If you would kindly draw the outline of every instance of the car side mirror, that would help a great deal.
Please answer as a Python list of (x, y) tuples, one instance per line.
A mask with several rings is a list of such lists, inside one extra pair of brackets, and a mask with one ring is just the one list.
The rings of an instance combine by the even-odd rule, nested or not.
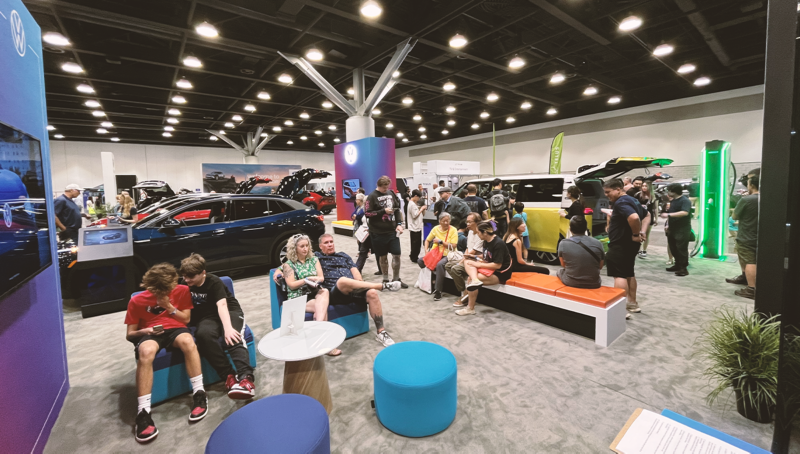
[(181, 225), (180, 221), (174, 220), (176, 219), (169, 218), (163, 222), (161, 227), (164, 228), (168, 228), (170, 229), (179, 227)]

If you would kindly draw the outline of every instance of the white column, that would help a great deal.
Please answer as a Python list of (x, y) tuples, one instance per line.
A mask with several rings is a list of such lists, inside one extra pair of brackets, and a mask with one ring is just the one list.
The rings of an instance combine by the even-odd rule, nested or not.
[(114, 156), (112, 152), (101, 152), (101, 161), (104, 189), (105, 203), (113, 205), (116, 203), (115, 198), (117, 194), (116, 179), (115, 171)]
[(355, 116), (347, 118), (346, 122), (346, 141), (349, 142), (369, 137), (375, 137), (375, 125), (374, 121), (371, 117), (363, 116)]
[(260, 162), (259, 161), (257, 156), (244, 156), (244, 163), (247, 164), (257, 164)]

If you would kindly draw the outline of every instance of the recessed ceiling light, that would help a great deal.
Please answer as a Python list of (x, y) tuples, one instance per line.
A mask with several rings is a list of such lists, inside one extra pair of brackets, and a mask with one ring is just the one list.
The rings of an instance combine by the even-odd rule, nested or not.
[(557, 72), (551, 76), (550, 81), (551, 84), (558, 84), (562, 82), (566, 79), (565, 75), (563, 73)]
[(457, 34), (452, 37), (449, 41), (449, 45), (454, 48), (457, 49), (463, 48), (467, 43), (467, 38), (462, 35), (457, 33)]
[(508, 117), (506, 119), (507, 124), (508, 123), (513, 123), (517, 120), (512, 116)]
[(163, 135), (161, 136), (166, 137), (172, 137), (172, 134), (169, 132), (165, 132), (161, 134)]
[(399, 78), (401, 73), (400, 74), (399, 70), (395, 70), (397, 71), (394, 71), (392, 77), (395, 78)]
[(403, 137), (404, 135), (405, 134), (401, 131), (397, 132), (396, 136), (399, 137)]
[(261, 133), (260, 136), (262, 138), (267, 138), (268, 136), (268, 134), (266, 133)]
[(218, 137), (214, 135), (210, 135), (212, 136), (209, 136), (209, 140), (213, 141), (217, 141), (218, 139)]
[(350, 87), (352, 88), (348, 88), (347, 93), (347, 94), (352, 96), (353, 94), (354, 96), (355, 92), (354, 88)]
[(285, 126), (293, 126), (294, 124), (295, 123), (291, 120), (286, 120), (284, 123)]
[(189, 67), (198, 68), (202, 67), (203, 65), (201, 61), (196, 57), (191, 55), (186, 57), (183, 60), (183, 64)]
[(333, 139), (335, 143), (340, 143), (341, 140), (337, 137), (336, 137)]
[(307, 136), (303, 135), (304, 136), (300, 136), (300, 139), (304, 141), (305, 141), (309, 138)]
[(310, 117), (308, 113), (307, 112), (303, 112), (299, 114), (299, 117), (302, 119), (309, 119)]
[(532, 103), (528, 101), (526, 101), (521, 104), (521, 109), (526, 110), (528, 110), (532, 108)]
[(219, 130), (218, 133), (222, 135), (226, 135), (226, 132), (223, 130)]
[(609, 104), (619, 104), (621, 101), (621, 97), (617, 96), (613, 96), (609, 98), (607, 102)]
[(229, 128), (233, 128), (236, 126), (231, 122), (226, 122), (225, 124), (224, 122), (224, 127)]
[(92, 110), (92, 115), (96, 117), (102, 117), (106, 115), (103, 111), (97, 110), (93, 111)]
[(89, 85), (85, 84), (81, 84), (77, 86), (77, 90), (82, 93), (91, 94), (89, 93), (93, 93), (96, 91)]
[(516, 56), (514, 58), (509, 61), (508, 66), (512, 69), (518, 69), (524, 66), (526, 61), (520, 57)]
[(257, 98), (264, 100), (268, 100), (272, 98), (271, 97), (269, 93), (265, 91), (261, 91), (257, 94)]
[(456, 85), (450, 81), (447, 81), (443, 86), (443, 90), (446, 91), (452, 91), (456, 89)]
[(63, 139), (65, 136), (61, 134), (55, 134), (53, 137), (57, 139)]
[(178, 109), (174, 108), (170, 108), (168, 111), (168, 114), (174, 116), (181, 115), (181, 111)]
[(249, 112), (254, 112), (256, 111), (256, 107), (255, 106), (251, 104), (248, 104), (244, 106), (244, 110), (245, 110)]
[(456, 111), (456, 107), (452, 105), (448, 105), (445, 110), (448, 113), (452, 113)]
[(172, 97), (172, 102), (180, 104), (184, 104), (187, 102), (185, 98), (183, 96), (179, 95), (176, 95)]
[(119, 142), (120, 140), (120, 138), (118, 137), (112, 137), (109, 139), (113, 142)]
[(104, 128), (99, 128), (95, 131), (99, 134), (107, 134), (108, 132), (108, 130)]
[(314, 133), (314, 134), (319, 136), (323, 134), (323, 131), (319, 130), (315, 130)]
[(232, 118), (233, 121), (239, 122), (243, 121), (243, 117), (242, 116), (237, 114), (238, 115), (233, 115)]
[(69, 61), (71, 62), (66, 62), (61, 65), (61, 69), (66, 72), (78, 74), (78, 73), (82, 73), (84, 71), (82, 67), (76, 63)]
[(218, 32), (216, 28), (212, 25), (204, 21), (196, 26), (195, 29), (198, 34), (204, 37), (213, 38), (218, 36)]
[(324, 58), (322, 51), (316, 48), (312, 48), (307, 51), (305, 56), (308, 60), (315, 61), (320, 61)]
[(472, 129), (477, 129), (481, 126), (477, 123), (473, 123), (471, 126)]
[(288, 145), (292, 145), (295, 143), (291, 140), (289, 140), (285, 143)]
[(423, 134), (421, 136), (420, 134), (420, 139), (427, 139), (427, 135)]
[(326, 145), (322, 142), (321, 142), (319, 143), (318, 144), (319, 147), (323, 147)]
[(418, 129), (419, 132), (425, 132), (426, 130), (427, 129), (423, 126), (420, 126)]
[(94, 100), (88, 100), (86, 101), (85, 101), (84, 105), (91, 108), (96, 108), (100, 107), (100, 103), (98, 101)]
[(583, 94), (589, 96), (597, 94), (598, 92), (597, 88), (593, 86), (588, 86), (583, 92)]
[(705, 86), (710, 84), (711, 83), (711, 79), (707, 77), (700, 77), (694, 81), (694, 85), (697, 86)]
[(387, 129), (392, 129), (394, 127), (393, 123), (389, 122), (388, 123), (387, 122), (385, 126), (386, 128)]
[(333, 104), (329, 101), (327, 100), (322, 103), (322, 107), (328, 109), (333, 107)]
[(164, 129), (165, 131), (169, 131), (170, 132), (174, 131), (174, 127), (172, 126), (165, 126)]
[(283, 129), (279, 126), (275, 126), (272, 128), (273, 132), (281, 132), (282, 130)]
[(635, 16), (629, 16), (621, 21), (619, 25), (619, 30), (626, 32), (631, 31), (637, 29), (641, 26), (643, 22), (639, 17)]
[(382, 113), (380, 109), (376, 108), (372, 110), (372, 114), (375, 115), (380, 115)]
[(56, 127), (52, 125), (47, 125), (47, 129), (48, 131), (52, 131), (56, 129)]
[(447, 129), (443, 129), (441, 133), (443, 134), (441, 135), (445, 135), (449, 134), (449, 131)]
[(168, 117), (166, 121), (171, 124), (178, 124), (179, 122), (180, 121), (176, 118), (172, 117)]
[(496, 93), (492, 92), (491, 93), (487, 95), (487, 101), (492, 102), (496, 101), (500, 98), (499, 97)]
[(413, 98), (407, 96), (403, 98), (401, 102), (405, 105), (408, 106), (414, 103)]
[(548, 109), (546, 113), (548, 114), (546, 115), (554, 115), (558, 112), (556, 108), (552, 107)]
[(673, 46), (669, 44), (661, 44), (654, 49), (653, 54), (653, 55), (658, 57), (665, 56), (671, 54), (674, 50), (674, 46)]
[(680, 74), (686, 74), (694, 72), (696, 70), (696, 66), (692, 64), (685, 64), (678, 68), (677, 72)]
[(402, 142), (408, 142), (409, 140), (409, 139), (404, 137), (402, 140)]
[(421, 115), (417, 114), (416, 114), (411, 118), (415, 121), (421, 121), (422, 119)]
[(329, 130), (334, 131), (338, 128), (337, 127), (336, 125), (329, 125), (328, 128)]
[(382, 13), (382, 8), (380, 4), (374, 0), (366, 0), (361, 6), (360, 11), (363, 16), (367, 18), (373, 19), (379, 17)]
[(47, 43), (56, 46), (66, 46), (70, 45), (70, 41), (63, 35), (57, 32), (50, 31), (43, 34), (42, 40)]
[(112, 123), (108, 121), (103, 121), (105, 122), (101, 122), (101, 126), (105, 128), (109, 128), (114, 126), (113, 125)]
[(278, 81), (286, 84), (290, 84), (293, 82), (293, 78), (288, 74), (287, 73), (283, 73), (278, 77)]
[(454, 126), (456, 124), (455, 120), (451, 119), (447, 121), (447, 125), (450, 126)]
[(192, 89), (193, 87), (192, 83), (186, 79), (184, 78), (183, 78), (176, 82), (176, 84), (179, 88), (188, 89)]
[(488, 112), (484, 111), (479, 115), (481, 117), (479, 118), (485, 119), (489, 117), (491, 115)]

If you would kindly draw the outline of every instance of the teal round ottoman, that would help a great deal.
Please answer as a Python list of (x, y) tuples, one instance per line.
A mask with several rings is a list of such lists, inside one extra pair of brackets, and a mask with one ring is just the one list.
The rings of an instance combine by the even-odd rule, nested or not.
[(457, 403), (457, 363), (452, 353), (444, 347), (432, 343), (419, 341), (409, 341), (395, 344), (381, 351), (375, 359), (373, 372), (375, 409), (379, 420), (386, 428), (397, 434), (409, 437), (422, 437), (432, 435), (445, 430), (455, 418)]

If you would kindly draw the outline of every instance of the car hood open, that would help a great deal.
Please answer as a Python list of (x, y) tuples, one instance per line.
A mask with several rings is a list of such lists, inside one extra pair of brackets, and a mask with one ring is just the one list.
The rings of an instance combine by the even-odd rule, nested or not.
[(588, 165), (579, 167), (576, 173), (575, 181), (577, 182), (589, 179), (602, 179), (610, 177), (614, 177), (635, 169), (640, 169), (654, 167), (663, 167), (672, 163), (672, 159), (645, 157), (621, 157), (608, 160), (596, 165)]

